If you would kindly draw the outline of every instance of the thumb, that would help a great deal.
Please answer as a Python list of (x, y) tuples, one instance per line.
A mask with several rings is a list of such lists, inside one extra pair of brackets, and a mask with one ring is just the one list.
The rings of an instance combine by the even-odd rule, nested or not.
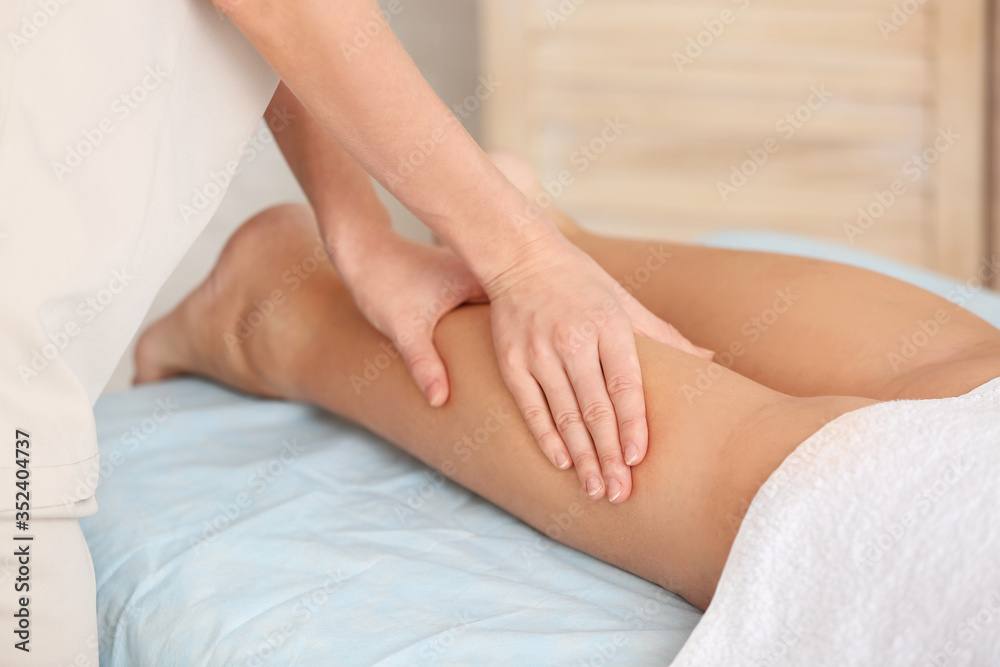
[(671, 346), (680, 350), (707, 360), (712, 360), (715, 355), (712, 351), (695, 345), (686, 338), (673, 326), (658, 318), (631, 297), (633, 303), (632, 307), (626, 304), (626, 311), (632, 320), (633, 328), (636, 334)]
[(422, 332), (420, 336), (414, 338), (410, 344), (401, 348), (400, 352), (410, 374), (432, 407), (440, 407), (448, 400), (450, 391), (446, 368), (434, 345), (430, 335)]

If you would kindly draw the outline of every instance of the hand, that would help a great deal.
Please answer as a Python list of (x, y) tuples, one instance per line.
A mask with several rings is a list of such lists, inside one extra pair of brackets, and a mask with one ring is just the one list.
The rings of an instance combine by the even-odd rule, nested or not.
[(522, 252), (517, 261), (485, 285), (491, 300), (492, 328), (501, 372), (531, 431), (548, 459), (561, 470), (574, 465), (587, 494), (595, 500), (606, 496), (618, 504), (629, 497), (632, 487), (630, 467), (643, 461), (649, 440), (641, 373), (636, 350), (635, 333), (709, 359), (713, 353), (693, 345), (677, 331), (644, 308), (588, 256), (560, 236), (553, 234), (540, 238)]
[[(442, 318), (463, 303), (479, 301), (485, 302), (485, 292), (463, 262), (449, 250), (407, 240), (385, 227), (369, 233), (364, 246), (349, 249), (355, 259), (337, 262), (359, 309), (369, 322), (395, 344), (416, 384), (434, 408), (442, 405), (449, 399), (450, 387), (445, 366), (433, 343), (432, 337), (435, 327)], [(337, 253), (342, 256), (346, 249), (340, 248)]]

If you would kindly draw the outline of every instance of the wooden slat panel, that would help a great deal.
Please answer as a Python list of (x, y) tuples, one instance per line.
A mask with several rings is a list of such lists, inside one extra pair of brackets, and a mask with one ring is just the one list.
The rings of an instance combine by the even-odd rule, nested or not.
[[(1000, 40), (997, 36), (1000, 29), (1000, 1), (990, 0), (987, 7), (991, 18), (986, 22), (992, 28), (988, 35), (988, 42), (990, 65), (990, 107), (988, 119), (988, 128), (991, 139), (991, 154), (988, 161), (990, 214), (991, 220), (989, 227), (990, 245), (992, 252), (992, 259), (1000, 259)], [(1000, 290), (1000, 273), (993, 276), (992, 285)]]
[(484, 145), (505, 147), (520, 153), (527, 153), (528, 146), (523, 109), (528, 64), (525, 59), (527, 55), (522, 49), (512, 49), (510, 45), (521, 42), (524, 28), (523, 0), (504, 0), (500, 2), (491, 0), (479, 2), (478, 10), (480, 55), (480, 67), (484, 74), (491, 76), (501, 83), (501, 89), (483, 104), (481, 112), (482, 124), (481, 132)]
[[(489, 146), (520, 148), (549, 179), (568, 168), (577, 178), (557, 202), (586, 220), (614, 220), (618, 228), (659, 236), (711, 231), (719, 227), (759, 227), (807, 233), (846, 242), (845, 227), (897, 178), (907, 191), (857, 243), (911, 261), (915, 259), (957, 274), (968, 264), (977, 229), (982, 237), (984, 193), (972, 173), (983, 166), (974, 149), (983, 145), (983, 124), (976, 122), (976, 77), (982, 77), (984, 57), (971, 27), (982, 16), (987, 0), (947, 4), (932, 0), (890, 34), (883, 33), (878, 22), (891, 20), (898, 0), (753, 0), (745, 13), (731, 0), (589, 0), (552, 28), (546, 12), (559, 8), (560, 0), (520, 0), (518, 7), (521, 30), (508, 29), (505, 53), (494, 43), (493, 59), (510, 64), (516, 51), (518, 66), (508, 71), (520, 80), (486, 125)], [(937, 166), (913, 181), (905, 167), (949, 117), (963, 139)], [(779, 140), (780, 150), (734, 195), (724, 202), (717, 185), (770, 136)], [(673, 54), (725, 8), (737, 16), (693, 64), (679, 70)], [(597, 137), (608, 118), (620, 118), (629, 127), (608, 151), (581, 173), (572, 156), (577, 147)], [(812, 86), (822, 86), (835, 95), (789, 138), (776, 131), (777, 121), (807, 100)], [(507, 0), (480, 0), (500, 15)], [(943, 223), (947, 215), (962, 217), (962, 224), (950, 229)], [(507, 129), (516, 125), (518, 137), (512, 140)]]
[[(935, 127), (930, 129), (931, 138), (939, 127), (952, 127), (963, 136), (951, 149), (944, 153), (937, 167), (937, 187), (932, 227), (933, 243), (933, 267), (963, 279), (973, 276), (986, 250), (986, 157), (985, 148), (987, 103), (985, 66), (987, 54), (986, 0), (963, 0), (963, 3), (941, 3), (937, 9), (938, 28), (935, 32), (936, 62)], [(981, 63), (980, 67), (970, 67), (970, 63)]]
[(722, 10), (730, 10), (734, 16), (707, 54), (725, 45), (753, 49), (776, 41), (786, 45), (798, 44), (812, 48), (845, 47), (888, 51), (903, 48), (922, 49), (926, 13), (918, 12), (888, 41), (879, 28), (879, 20), (892, 16), (891, 4), (873, 3), (873, 7), (863, 6), (847, 7), (832, 0), (809, 7), (801, 7), (794, 3), (775, 5), (753, 1), (745, 12), (734, 2), (675, 3), (609, 2), (587, 1), (563, 20), (553, 19), (552, 8), (538, 2), (526, 1), (526, 33), (533, 39), (546, 39), (554, 35), (564, 38), (604, 39), (617, 37), (631, 40), (649, 35), (661, 39), (668, 53), (685, 44), (689, 36), (695, 36), (706, 28), (704, 21), (719, 17)]

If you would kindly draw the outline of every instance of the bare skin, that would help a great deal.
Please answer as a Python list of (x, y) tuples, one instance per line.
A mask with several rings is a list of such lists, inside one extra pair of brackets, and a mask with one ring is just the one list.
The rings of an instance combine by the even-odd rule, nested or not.
[[(632, 484), (630, 466), (641, 462), (648, 444), (646, 409), (634, 339), (637, 334), (710, 359), (712, 353), (695, 347), (672, 326), (647, 311), (590, 258), (560, 235), (550, 219), (505, 178), (425, 81), (389, 27), (392, 9), (385, 16), (375, 0), (340, 0), (336, 3), (296, 0), (213, 0), (283, 79), (268, 115), (284, 106), (299, 109), (282, 147), (318, 214), (334, 262), (369, 321), (404, 351), (404, 359), (430, 403), (441, 406), (448, 398), (451, 384), (432, 342), (432, 326), (411, 327), (408, 321), (415, 303), (425, 303), (429, 285), (448, 279), (411, 246), (386, 240), (385, 234), (367, 234), (346, 206), (344, 218), (328, 214), (329, 193), (360, 182), (361, 168), (386, 187), (451, 249), (491, 302), (492, 337), (502, 376), (543, 453), (560, 469), (574, 465), (590, 497), (625, 501)], [(474, 90), (482, 99), (503, 83), (490, 77)], [(585, 315), (602, 309), (606, 314), (597, 325)], [(395, 270), (373, 270), (375, 263)], [(457, 273), (454, 263), (445, 273)]]
[[(443, 408), (430, 408), (398, 359), (364, 384), (365, 363), (391, 351), (387, 340), (367, 323), (332, 267), (325, 262), (297, 283), (286, 278), (321, 246), (311, 210), (290, 204), (265, 211), (247, 222), (230, 240), (211, 276), (178, 309), (146, 331), (137, 350), (138, 383), (184, 374), (201, 375), (252, 394), (310, 402), (363, 425), (551, 537), (672, 590), (703, 610), (710, 603), (742, 516), (762, 483), (799, 444), (833, 418), (883, 400), (961, 395), (1000, 375), (1000, 331), (948, 302), (896, 281), (846, 266), (776, 255), (599, 238), (585, 233), (560, 214), (554, 214), (564, 233), (615, 277), (647, 276), (634, 295), (657, 315), (671, 319), (696, 343), (722, 351), (741, 341), (745, 350), (727, 368), (651, 340), (637, 339), (651, 436), (645, 461), (633, 469), (631, 498), (623, 504), (590, 501), (572, 471), (558, 471), (544, 458), (502, 380), (492, 348), (489, 306), (466, 306), (444, 317), (434, 336), (453, 382), (453, 397)], [(902, 336), (943, 308), (951, 319), (911, 361), (894, 371), (887, 360)], [(779, 290), (792, 290), (792, 304), (753, 343), (742, 329), (774, 304)], [(275, 299), (273, 313), (245, 339), (237, 337), (236, 323), (268, 299)], [(500, 158), (497, 163), (526, 191), (535, 186), (518, 162)], [(656, 271), (641, 272), (653, 249), (671, 255)], [(491, 431), (487, 440), (462, 439)]]

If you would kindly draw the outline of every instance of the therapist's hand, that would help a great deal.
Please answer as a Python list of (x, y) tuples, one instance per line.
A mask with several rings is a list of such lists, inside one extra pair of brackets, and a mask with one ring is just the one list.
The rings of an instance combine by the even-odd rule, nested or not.
[(673, 328), (645, 309), (593, 260), (559, 235), (551, 234), (538, 239), (521, 251), (513, 263), (485, 285), (491, 300), (493, 334), (502, 375), (519, 406), (527, 424), (547, 458), (562, 470), (574, 465), (586, 492), (593, 499), (607, 498), (619, 504), (629, 497), (632, 487), (630, 466), (643, 461), (649, 440), (641, 372), (634, 337), (636, 333), (708, 359), (712, 354), (693, 345)]
[[(446, 368), (431, 339), (440, 319), (465, 302), (486, 302), (485, 292), (463, 262), (450, 250), (411, 241), (397, 234), (386, 226), (367, 231), (364, 242), (350, 248), (351, 257), (336, 262), (361, 312), (371, 324), (394, 343), (418, 387), (433, 407), (439, 407), (448, 400), (451, 391)], [(347, 254), (340, 249), (339, 255)]]

